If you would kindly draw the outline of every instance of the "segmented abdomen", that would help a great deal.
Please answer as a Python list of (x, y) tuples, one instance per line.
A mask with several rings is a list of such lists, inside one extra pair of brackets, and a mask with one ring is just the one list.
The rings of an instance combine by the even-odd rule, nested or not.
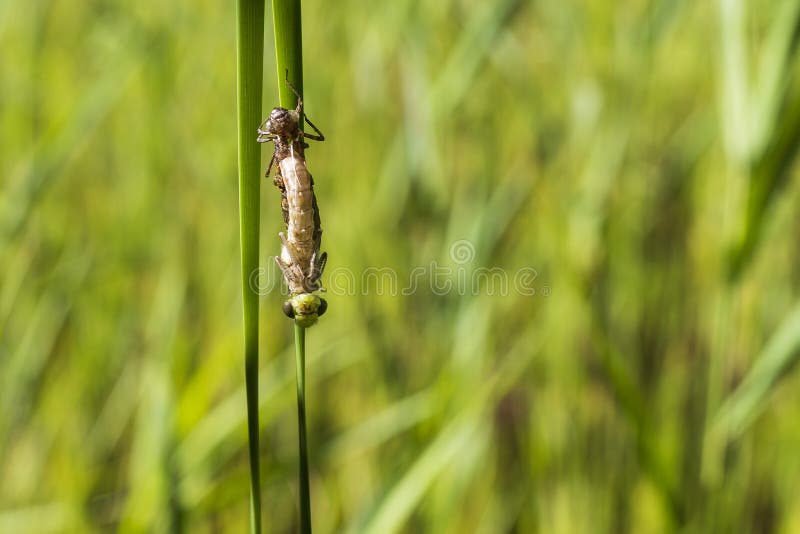
[(288, 211), (287, 224), (287, 240), (293, 249), (293, 255), (299, 263), (304, 272), (308, 272), (312, 256), (319, 246), (319, 221), (313, 189), (313, 182), (304, 160), (294, 156), (290, 156), (281, 160), (279, 166), (284, 185)]

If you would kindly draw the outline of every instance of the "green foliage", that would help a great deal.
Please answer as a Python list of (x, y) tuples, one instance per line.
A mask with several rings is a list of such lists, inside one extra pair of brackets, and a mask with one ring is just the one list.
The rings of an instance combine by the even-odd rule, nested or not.
[(741, 435), (767, 405), (769, 398), (776, 388), (777, 382), (787, 373), (791, 371), (800, 356), (800, 308), (795, 308), (786, 318), (770, 338), (761, 352), (756, 358), (753, 366), (742, 383), (729, 397), (721, 408), (715, 427), (710, 430), (715, 433), (728, 432), (738, 439)]
[(261, 120), (264, 30), (264, 0), (237, 0), (236, 8), (237, 14), (237, 79), (239, 190), (240, 236), (244, 330), (244, 348), (245, 378), (247, 395), (248, 439), (250, 466), (251, 515), (250, 531), (257, 534), (261, 533), (261, 499), (258, 396), (259, 340), (259, 296), (253, 284), (253, 274), (258, 272), (259, 262), (261, 159), (261, 147), (256, 141), (256, 132)]
[[(795, 0), (526, 2), (515, 0), (324, 4), (307, 0), (303, 5), (306, 111), (327, 137), (307, 151), (322, 214), (329, 310), (308, 336), (306, 390), (311, 511), (316, 532), (683, 532), (800, 532), (798, 321), (800, 202), (797, 161), (798, 4)], [(278, 289), (279, 194), (268, 180), (258, 194), (268, 156), (252, 135), (264, 109), (286, 104), (283, 83), (268, 75), (263, 96), (251, 83), (238, 85), (249, 99), (241, 114), (243, 219), (237, 222), (237, 64), (232, 60), (238, 20), (252, 28), (237, 42), (257, 51), (260, 17), (223, 3), (36, 2), (0, 4), (0, 532), (246, 532), (249, 526), (248, 398), (253, 406), (256, 331), (262, 332), (258, 376), (264, 532), (299, 531), (294, 340)], [(238, 56), (248, 80), (285, 69), (269, 52), (260, 60)], [(255, 264), (264, 268), (260, 314), (254, 294), (242, 292), (243, 275)], [(432, 264), (452, 271), (451, 286), (430, 287)], [(246, 324), (251, 389), (242, 380), (242, 332)], [(514, 276), (525, 278), (535, 293), (518, 291)], [(239, 222), (248, 248), (240, 261)], [(493, 274), (508, 273), (506, 294)]]
[[(297, 393), (298, 443), (299, 470), (298, 483), (299, 487), (298, 502), (300, 513), (300, 533), (310, 534), (312, 530), (308, 457), (306, 411), (305, 380), (306, 365), (305, 346), (305, 329), (317, 323), (316, 311), (320, 304), (319, 296), (297, 295), (292, 298), (292, 304), (295, 314), (294, 320)], [(292, 88), (302, 97), (303, 91), (302, 62), (302, 33), (300, 0), (273, 0), (273, 26), (275, 34), (276, 63), (278, 68), (278, 83), (281, 106), (291, 110), (297, 106), (297, 96)], [(304, 315), (303, 310), (314, 310), (310, 315)]]
[(294, 328), (295, 334), (295, 346), (298, 422), (299, 445), (298, 449), (299, 463), (299, 473), (298, 482), (299, 486), (298, 501), (300, 512), (300, 533), (305, 534), (310, 534), (312, 530), (310, 500), (309, 475), (306, 416), (305, 370), (306, 366), (305, 345), (305, 332), (306, 328), (295, 322)]
[(279, 101), (281, 106), (288, 109), (294, 109), (297, 104), (297, 98), (285, 82), (288, 72), (288, 79), (296, 89), (299, 94), (303, 95), (302, 29), (301, 20), (301, 5), (300, 0), (273, 0), (272, 5), (274, 31)]

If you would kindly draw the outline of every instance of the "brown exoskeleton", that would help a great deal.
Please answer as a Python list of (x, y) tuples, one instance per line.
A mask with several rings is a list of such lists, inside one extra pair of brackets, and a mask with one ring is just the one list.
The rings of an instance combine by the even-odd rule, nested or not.
[[(293, 111), (277, 106), (258, 128), (258, 143), (274, 142), (275, 150), (266, 173), (268, 177), (273, 165), (277, 165), (274, 182), (282, 193), (282, 208), (286, 231), (279, 234), (282, 244), (281, 254), (276, 260), (282, 271), (292, 296), (311, 293), (321, 289), (320, 280), (327, 258), (327, 253), (320, 253), (321, 237), (322, 232), (319, 211), (313, 189), (313, 179), (307, 167), (304, 155), (305, 139), (324, 141), (324, 136), (312, 122), (304, 118), (317, 134), (304, 133), (300, 126), (303, 116), (303, 100), (287, 78), (286, 82), (298, 98), (297, 106)], [(300, 315), (308, 315), (290, 307), (293, 311), (293, 315), (298, 321)], [(325, 305), (319, 304), (320, 311), (324, 313)], [(283, 310), (289, 315), (286, 305)], [(323, 299), (315, 298), (324, 303)]]

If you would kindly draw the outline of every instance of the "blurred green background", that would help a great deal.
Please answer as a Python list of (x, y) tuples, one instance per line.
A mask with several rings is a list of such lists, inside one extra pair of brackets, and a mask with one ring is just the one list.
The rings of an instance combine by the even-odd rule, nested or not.
[[(794, 156), (800, 136), (799, 1), (771, 0), (478, 1), (460, 0), (370, 2), (306, 0), (303, 5), (306, 110), (328, 138), (308, 151), (325, 229), (330, 311), (308, 334), (308, 405), (313, 518), (316, 532), (800, 533), (800, 375), (792, 367), (800, 355), (800, 194)], [(248, 497), (236, 166), (234, 3), (230, 2), (4, 1), (0, 10), (0, 532), (246, 532)], [(297, 527), (297, 440), (292, 332), (276, 288), (261, 299), (261, 406), (264, 531), (293, 533)], [(278, 191), (265, 179), (262, 191), (262, 263), (273, 276), (281, 222)], [(264, 113), (278, 101), (268, 3)], [(510, 277), (505, 295), (484, 277), (477, 290), (457, 288), (483, 267)], [(392, 269), (400, 284), (395, 292), (360, 282), (369, 267)], [(430, 288), (431, 264), (453, 268), (449, 293)], [(415, 291), (399, 294), (416, 268), (428, 269)], [(532, 293), (518, 290), (512, 277), (525, 267)], [(357, 284), (344, 292), (348, 272)]]

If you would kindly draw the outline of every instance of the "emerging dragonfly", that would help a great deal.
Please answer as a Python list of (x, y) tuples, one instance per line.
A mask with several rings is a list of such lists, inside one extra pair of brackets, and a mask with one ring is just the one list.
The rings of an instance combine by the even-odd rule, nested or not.
[(304, 133), (300, 126), (303, 119), (303, 100), (288, 79), (288, 71), (286, 82), (297, 97), (297, 106), (295, 111), (276, 106), (259, 127), (257, 141), (261, 143), (274, 142), (275, 149), (266, 174), (270, 174), (273, 164), (277, 164), (274, 182), (281, 192), (283, 216), (287, 231), (279, 234), (282, 244), (281, 256), (275, 259), (281, 269), (291, 295), (282, 308), (284, 313), (302, 326), (312, 326), (327, 309), (327, 302), (312, 292), (319, 290), (324, 291), (319, 282), (327, 260), (327, 252), (320, 253), (321, 237), (322, 232), (319, 211), (313, 189), (313, 179), (307, 168), (303, 150), (308, 147), (304, 139), (324, 141), (324, 136), (310, 120), (304, 118), (317, 134)]

